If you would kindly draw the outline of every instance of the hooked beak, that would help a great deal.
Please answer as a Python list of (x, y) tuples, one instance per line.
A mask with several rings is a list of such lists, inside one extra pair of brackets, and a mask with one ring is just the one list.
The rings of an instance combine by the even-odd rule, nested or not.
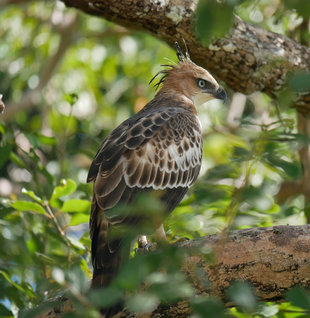
[(217, 99), (219, 99), (223, 100), (224, 103), (226, 103), (227, 97), (226, 93), (224, 89), (220, 87), (213, 96)]

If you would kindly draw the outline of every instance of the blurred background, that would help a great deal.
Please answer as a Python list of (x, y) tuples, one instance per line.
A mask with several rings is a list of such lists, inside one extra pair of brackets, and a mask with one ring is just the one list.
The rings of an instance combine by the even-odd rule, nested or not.
[[(44, 300), (66, 293), (79, 302), (82, 310), (71, 317), (97, 317), (95, 298), (89, 299), (85, 294), (91, 274), (88, 222), (92, 185), (85, 182), (91, 161), (104, 138), (116, 126), (139, 110), (154, 96), (155, 92), (147, 83), (169, 60), (177, 61), (175, 51), (162, 42), (144, 33), (130, 30), (65, 7), (61, 1), (8, 1), (0, 1), (0, 89), (6, 108), (0, 119), (0, 273), (0, 317), (25, 316), (34, 318), (37, 312), (33, 309)], [(204, 157), (199, 179), (181, 204), (165, 222), (165, 228), (171, 243), (182, 237), (194, 238), (221, 232), (224, 228), (234, 229), (285, 224), (306, 224), (310, 214), (308, 203), (310, 199), (309, 184), (310, 162), (308, 149), (310, 128), (309, 122), (292, 107), (293, 89), (289, 86), (274, 100), (260, 92), (248, 96), (226, 89), (230, 98), (226, 106), (218, 101), (209, 102), (198, 110), (204, 131)], [(288, 0), (236, 2), (235, 12), (247, 22), (290, 37), (305, 45), (309, 45), (309, 9), (301, 9)], [(172, 302), (182, 297), (192, 298), (193, 292), (184, 277), (175, 277), (168, 270), (160, 289), (140, 294), (132, 293), (139, 288), (134, 284), (108, 292), (116, 298), (123, 298), (133, 312), (143, 312), (155, 308), (161, 299), (162, 290), (174, 282), (179, 286), (180, 294), (175, 295)], [(260, 304), (255, 301), (253, 307), (224, 309), (223, 304), (217, 302), (217, 316), (211, 316), (215, 307), (205, 304), (211, 317), (299, 317), (300, 310), (290, 304)], [(144, 277), (136, 278), (140, 282), (159, 269), (149, 268)], [(240, 289), (241, 296), (252, 297), (248, 289)], [(203, 317), (197, 308), (196, 317)], [(131, 268), (130, 276), (136, 275)]]

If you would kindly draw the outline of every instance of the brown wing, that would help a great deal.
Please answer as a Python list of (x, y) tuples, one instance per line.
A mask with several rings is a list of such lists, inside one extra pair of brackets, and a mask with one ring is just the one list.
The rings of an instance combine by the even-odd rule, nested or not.
[(200, 128), (198, 120), (193, 114), (187, 111), (170, 111), (166, 109), (165, 111), (152, 113), (141, 119), (131, 127), (127, 124), (122, 127), (122, 132), (114, 131), (107, 139), (94, 161), (99, 169), (95, 178), (94, 191), (97, 203), (101, 209), (107, 210), (113, 207), (119, 202), (127, 203), (132, 198), (132, 194), (140, 189), (166, 190), (166, 189), (189, 188), (195, 181), (199, 173), (202, 154), (202, 141)]
[[(124, 215), (119, 216), (113, 207), (119, 203), (129, 203), (138, 191), (161, 190), (163, 194), (162, 199), (167, 207), (167, 212), (171, 212), (180, 202), (188, 189), (197, 178), (200, 168), (202, 153), (202, 141), (200, 124), (196, 116), (189, 111), (181, 107), (169, 108), (157, 108), (148, 111), (139, 113), (125, 122), (113, 131), (105, 140), (92, 163), (88, 177), (88, 181), (94, 180), (94, 198), (92, 208), (90, 224), (90, 230), (92, 241), (92, 256), (94, 267), (104, 273), (111, 272), (113, 256), (116, 264), (121, 261), (112, 254), (119, 249), (120, 240), (109, 241), (107, 237), (108, 227), (123, 221), (128, 221)], [(111, 262), (105, 262), (109, 258)]]

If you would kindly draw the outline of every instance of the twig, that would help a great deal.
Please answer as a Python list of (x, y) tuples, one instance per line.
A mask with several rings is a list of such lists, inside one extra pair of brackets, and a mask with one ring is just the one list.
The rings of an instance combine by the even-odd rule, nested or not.
[(71, 265), (71, 261), (72, 257), (71, 252), (71, 243), (67, 237), (65, 233), (59, 224), (59, 223), (47, 201), (45, 199), (44, 204), (45, 206), (48, 213), (48, 214), (54, 222), (56, 227), (58, 231), (64, 239), (68, 248), (68, 267), (72, 266)]

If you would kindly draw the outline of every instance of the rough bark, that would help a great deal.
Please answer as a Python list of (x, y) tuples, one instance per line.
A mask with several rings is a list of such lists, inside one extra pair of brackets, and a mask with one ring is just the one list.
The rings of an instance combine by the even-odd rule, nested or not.
[[(177, 40), (184, 38), (190, 50), (191, 58), (196, 62), (210, 70), (214, 75), (230, 86), (233, 90), (247, 94), (257, 91), (262, 91), (273, 97), (278, 93), (285, 83), (287, 74), (292, 71), (305, 70), (310, 70), (310, 49), (282, 35), (274, 33), (246, 23), (237, 18), (230, 34), (214, 42), (206, 48), (202, 46), (194, 32), (195, 11), (197, 7), (198, 0), (172, 0), (168, 1), (158, 0), (125, 0), (121, 1), (109, 0), (62, 0), (66, 5), (78, 8), (87, 13), (101, 17), (132, 29), (144, 30), (165, 41), (171, 45)], [(304, 114), (310, 114), (310, 93), (301, 95), (295, 106)]]
[[(179, 244), (180, 248), (185, 248), (189, 255), (186, 259), (183, 268), (185, 273), (191, 280), (198, 294), (212, 294), (222, 299), (227, 305), (231, 305), (225, 297), (225, 290), (232, 282), (237, 280), (246, 281), (254, 287), (257, 295), (261, 301), (283, 301), (285, 294), (291, 287), (298, 285), (310, 290), (310, 225), (302, 226), (278, 226), (267, 228), (256, 228), (233, 231), (227, 236), (219, 235), (213, 235)], [(183, 300), (174, 306), (160, 307), (153, 312), (142, 317), (187, 317), (190, 313), (190, 306)], [(41, 317), (60, 317), (63, 312), (72, 309), (68, 304), (63, 304), (64, 311), (58, 308), (57, 313), (51, 312)], [(211, 266), (207, 261), (203, 251), (211, 248), (215, 254), (215, 261)], [(125, 311), (121, 317), (134, 317)], [(203, 284), (208, 280), (211, 283), (207, 289), (208, 284)], [(203, 283), (201, 277), (207, 278)], [(200, 273), (200, 278), (197, 278), (197, 273)]]

